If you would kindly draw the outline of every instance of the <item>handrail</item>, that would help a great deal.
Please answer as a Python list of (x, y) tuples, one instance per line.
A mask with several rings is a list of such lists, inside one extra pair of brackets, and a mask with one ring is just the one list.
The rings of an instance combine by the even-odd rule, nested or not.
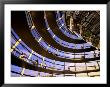
[[(52, 73), (56, 73), (63, 74), (63, 73), (68, 74), (72, 74), (83, 73), (96, 72), (101, 70), (99, 69), (92, 70), (80, 71), (73, 71), (75, 72), (67, 70), (63, 71), (53, 70), (48, 69), (36, 66), (33, 65), (28, 63), (27, 62), (17, 58), (13, 58), (12, 60), (12, 64), (20, 66), (28, 69), (29, 68), (27, 67), (31, 67), (29, 69), (34, 70), (36, 70), (42, 72)], [(25, 66), (20, 65), (23, 64)], [(20, 62), (17, 62), (18, 61)]]
[[(44, 48), (44, 50), (46, 50), (59, 57), (63, 57), (66, 58), (64, 55), (67, 55), (68, 56), (68, 58), (73, 58), (74, 57), (73, 53), (68, 54), (69, 52), (63, 52), (63, 51), (59, 50), (51, 46), (51, 45), (50, 45), (46, 42), (43, 39), (40, 35), (35, 27), (33, 29), (31, 29), (31, 32), (33, 36), (35, 37), (35, 39), (39, 43), (40, 46), (42, 46)], [(26, 15), (30, 15), (29, 17), (31, 17), (31, 14), (26, 13)], [(73, 50), (73, 52), (77, 52)], [(27, 18), (27, 21), (28, 21), (28, 18)], [(63, 56), (61, 56), (62, 54)], [(58, 54), (58, 53), (60, 53)], [(33, 22), (32, 22), (33, 23)], [(48, 47), (49, 47), (49, 48)], [(48, 48), (48, 49), (47, 48)], [(82, 50), (83, 51), (83, 50)], [(72, 55), (71, 55), (72, 54)]]
[[(59, 44), (65, 47), (67, 47), (67, 48), (72, 48), (72, 49), (81, 49), (81, 47), (78, 46), (81, 46), (81, 44), (74, 44), (74, 43), (69, 43), (69, 42), (67, 42), (59, 38), (56, 34), (54, 34), (54, 32), (51, 30), (51, 28), (49, 27), (48, 21), (47, 22), (46, 13), (44, 12), (44, 15), (45, 15), (44, 19), (45, 19), (45, 24), (46, 24), (47, 31), (49, 32), (52, 38)], [(89, 44), (87, 43), (84, 44), (87, 45), (84, 47), (86, 49), (86, 46), (88, 48), (92, 46), (88, 46)], [(78, 47), (79, 47), (79, 48)]]

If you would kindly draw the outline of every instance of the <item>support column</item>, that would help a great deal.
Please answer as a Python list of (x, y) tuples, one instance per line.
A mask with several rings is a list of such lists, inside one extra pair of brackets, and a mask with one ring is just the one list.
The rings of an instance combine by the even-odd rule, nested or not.
[[(86, 71), (87, 71), (87, 65), (85, 61)], [(85, 50), (84, 52), (84, 60), (85, 58)], [(83, 51), (84, 49), (84, 43), (83, 45)], [(87, 73), (88, 78), (89, 77), (88, 72)]]
[(73, 19), (71, 15), (70, 17), (70, 30), (72, 33), (73, 29)]
[(83, 33), (82, 25), (80, 24), (79, 26), (80, 32), (81, 37)]
[[(76, 73), (76, 63), (74, 63), (75, 71)], [(75, 51), (74, 53), (74, 60), (75, 58)], [(75, 50), (76, 48), (76, 43), (75, 45)], [(75, 76), (76, 78), (76, 74), (75, 72)]]
[(65, 60), (64, 62), (64, 78), (65, 76)]

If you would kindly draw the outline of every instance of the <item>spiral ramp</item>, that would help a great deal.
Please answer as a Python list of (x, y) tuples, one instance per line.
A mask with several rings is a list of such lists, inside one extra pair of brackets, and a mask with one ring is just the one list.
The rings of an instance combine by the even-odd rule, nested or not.
[(12, 11), (11, 14), (11, 76), (14, 77), (64, 77), (68, 76), (77, 77), (95, 77), (100, 76), (100, 50), (93, 46), (87, 43), (81, 36), (76, 34), (77, 33), (72, 33), (67, 29), (65, 21), (63, 17), (60, 16), (63, 15), (59, 12), (51, 11)]

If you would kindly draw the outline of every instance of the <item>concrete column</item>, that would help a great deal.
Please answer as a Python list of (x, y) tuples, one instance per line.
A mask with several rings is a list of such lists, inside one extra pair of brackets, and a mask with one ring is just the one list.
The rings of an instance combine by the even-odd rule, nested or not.
[(73, 19), (71, 15), (70, 17), (70, 30), (72, 33), (73, 29)]
[(83, 33), (82, 25), (79, 25), (79, 26), (80, 31), (79, 29), (80, 32), (81, 37)]

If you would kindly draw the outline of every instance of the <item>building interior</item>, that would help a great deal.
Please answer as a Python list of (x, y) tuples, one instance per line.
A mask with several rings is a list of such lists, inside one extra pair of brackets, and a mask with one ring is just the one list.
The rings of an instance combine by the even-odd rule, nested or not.
[(59, 11), (61, 10), (55, 11), (30, 11), (26, 10), (28, 11), (11, 11), (11, 72), (11, 77), (100, 77), (100, 11), (83, 11), (78, 10), (72, 11)]

